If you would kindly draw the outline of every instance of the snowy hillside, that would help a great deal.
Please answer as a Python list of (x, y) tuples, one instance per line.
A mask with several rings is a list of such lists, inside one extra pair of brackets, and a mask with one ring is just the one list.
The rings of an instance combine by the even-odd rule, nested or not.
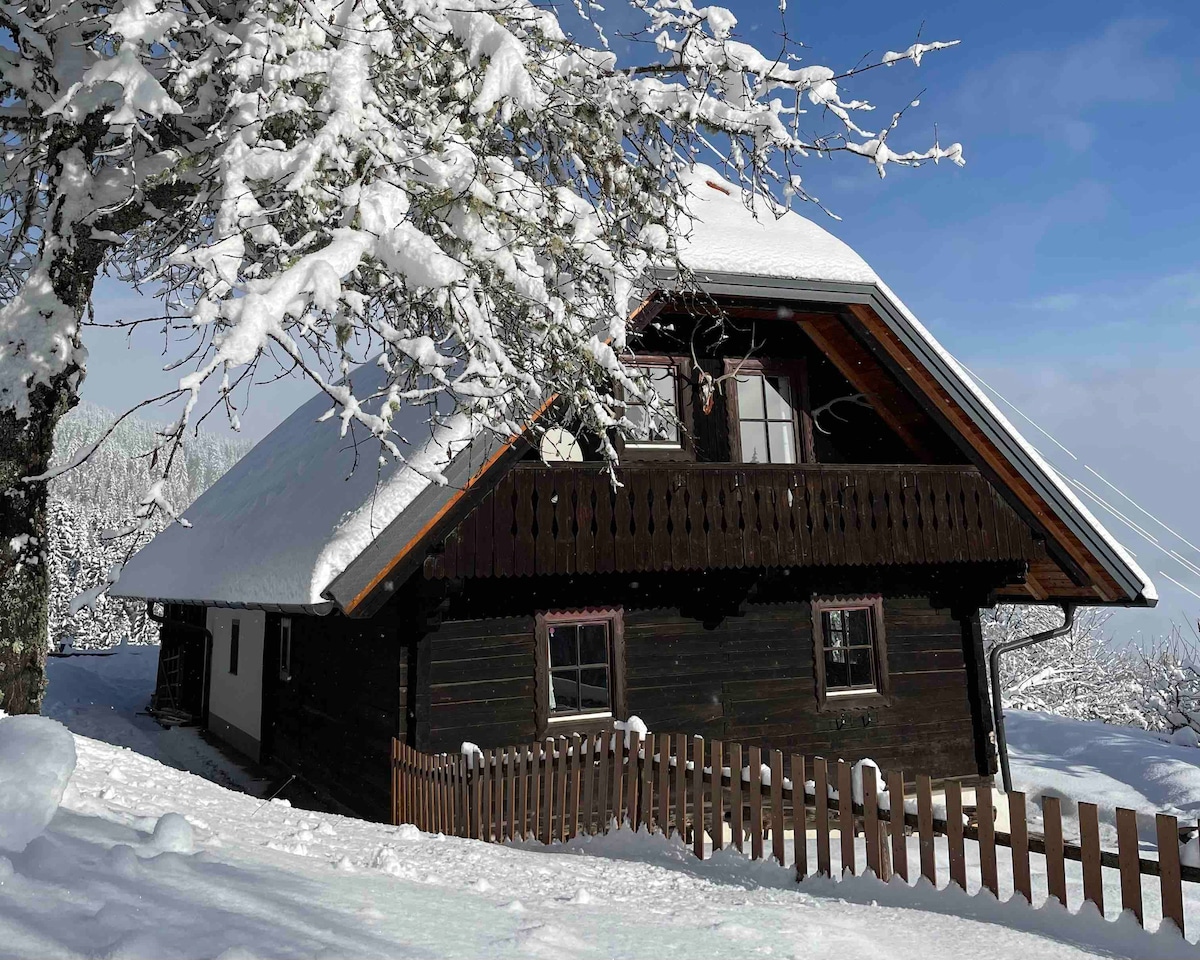
[[(700, 865), (679, 845), (626, 833), (549, 849), (502, 847), (299, 810), (235, 793), (120, 748), (76, 736), (78, 762), (56, 813), (55, 790), (70, 764), (62, 737), (38, 732), (46, 746), (0, 765), (0, 957), (217, 957), (234, 960), (262, 957), (668, 957), (947, 958), (979, 955), (1002, 960), (1110, 955), (1177, 956), (1189, 951), (1178, 938), (1151, 937), (1131, 925), (1043, 910), (865, 880), (809, 881), (797, 889), (790, 870), (725, 852)], [(0, 719), (0, 758), (16, 721), (53, 725), (43, 718)]]
[[(69, 616), (68, 605), (73, 597), (100, 581), (108, 569), (131, 549), (130, 540), (107, 544), (100, 539), (102, 531), (125, 525), (147, 487), (150, 475), (145, 455), (154, 447), (160, 423), (131, 417), (121, 423), (107, 441), (84, 465), (55, 479), (50, 486), (50, 538), (49, 559), (52, 587), (49, 639), (53, 645), (69, 638), (79, 647), (107, 646), (124, 638), (139, 642), (157, 641), (157, 628), (145, 618), (142, 604), (128, 604), (102, 597), (94, 610)], [(201, 433), (188, 440), (186, 452), (165, 489), (166, 498), (181, 510), (212, 484), (251, 447), (248, 442)], [(95, 441), (116, 417), (111, 411), (83, 403), (61, 420), (55, 436), (55, 465), (68, 461), (76, 450)], [(148, 534), (137, 541), (137, 547), (151, 539)]]
[[(266, 783), (239, 783), (237, 768), (188, 729), (161, 730), (140, 715), (153, 681), (153, 649), (125, 646), (110, 655), (52, 660), (46, 711), (79, 732), (129, 746), (163, 761), (77, 735), (79, 766), (46, 838), (21, 854), (6, 854), (18, 874), (6, 881), (0, 860), (0, 927), (22, 932), (12, 948), (0, 938), (0, 956), (106, 955), (211, 957), (336, 956), (652, 956), (961, 957), (1074, 957), (1096, 952), (1122, 956), (1200, 956), (1171, 933), (1146, 935), (1129, 918), (1115, 919), (1120, 901), (1116, 871), (1105, 871), (1107, 923), (1092, 914), (1070, 917), (1053, 904), (1035, 910), (979, 894), (978, 850), (968, 846), (970, 895), (861, 879), (836, 883), (811, 879), (797, 889), (790, 869), (748, 861), (728, 849), (701, 864), (676, 844), (626, 833), (555, 847), (497, 847), (300, 810), (228, 790), (171, 767), (188, 767), (208, 777), (263, 792)], [(1146, 732), (1015, 712), (1009, 716), (1014, 775), (1031, 796), (1055, 793), (1143, 810), (1173, 809), (1192, 821), (1200, 810), (1195, 748), (1170, 744)], [(191, 824), (197, 855), (163, 852), (151, 833), (160, 816), (180, 812)], [(1034, 903), (1044, 904), (1047, 888), (1043, 860), (1033, 859)], [(1185, 884), (1189, 924), (1200, 922), (1200, 892)], [(1067, 870), (1073, 908), (1080, 900), (1077, 864)], [(937, 842), (939, 884), (947, 884), (947, 849)], [(1156, 898), (1147, 900), (1147, 926), (1158, 925)], [(1001, 900), (1012, 897), (1011, 878), (1001, 869)], [(918, 875), (917, 844), (909, 844), (911, 876)], [(7, 774), (0, 759), (0, 795)]]

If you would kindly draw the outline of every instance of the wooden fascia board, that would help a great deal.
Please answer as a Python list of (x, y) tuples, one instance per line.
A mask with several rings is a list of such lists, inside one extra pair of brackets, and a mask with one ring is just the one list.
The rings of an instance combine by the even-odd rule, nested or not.
[[(547, 411), (557, 398), (557, 393), (545, 401), (531, 416), (528, 423), (521, 432), (510, 437), (496, 449), (462, 486), (455, 490), (387, 562), (380, 567), (351, 599), (341, 605), (344, 613), (349, 616), (369, 616), (375, 607), (368, 601), (389, 578), (397, 574), (404, 562), (414, 556), (422, 544), (426, 542), (463, 500), (480, 488), (485, 478), (526, 435), (529, 429)], [(336, 578), (327, 592), (333, 592), (337, 584)], [(372, 607), (370, 612), (361, 608)]]
[(1066, 526), (1004, 455), (984, 436), (972, 419), (940, 386), (926, 368), (894, 335), (888, 326), (869, 304), (850, 303), (847, 307), (874, 339), (970, 445), (993, 472), (1088, 577), (1102, 599), (1109, 602), (1117, 600), (1123, 591), (1108, 573), (1099, 567), (1090, 552)]

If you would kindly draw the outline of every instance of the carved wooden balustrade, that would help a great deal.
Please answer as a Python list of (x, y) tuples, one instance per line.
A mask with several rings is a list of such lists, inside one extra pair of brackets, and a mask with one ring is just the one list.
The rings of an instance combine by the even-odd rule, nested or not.
[(924, 564), (1021, 561), (1034, 557), (1036, 548), (1030, 529), (975, 468), (958, 466), (670, 464), (622, 465), (616, 488), (600, 464), (521, 464), (507, 473), (447, 536), (443, 550), (426, 560), (426, 576), (437, 578), (791, 566)]

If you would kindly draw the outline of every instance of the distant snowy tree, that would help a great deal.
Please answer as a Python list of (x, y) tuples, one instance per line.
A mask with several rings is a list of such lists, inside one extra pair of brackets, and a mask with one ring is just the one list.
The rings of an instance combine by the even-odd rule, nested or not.
[[(630, 64), (566, 35), (554, 11), (527, 0), (247, 0), (221, 4), (188, 0), (29, 0), (0, 10), (5, 143), (2, 201), (5, 247), (0, 279), (0, 681), (4, 709), (14, 713), (38, 709), (47, 596), (45, 482), (47, 471), (56, 421), (74, 405), (87, 362), (81, 335), (97, 273), (110, 270), (160, 296), (164, 328), (193, 335), (174, 361), (188, 367), (173, 395), (182, 404), (176, 424), (155, 441), (159, 478), (176, 469), (205, 382), (217, 383), (226, 414), (236, 422), (235, 388), (276, 365), (301, 369), (327, 395), (343, 429), (377, 442), (382, 456), (401, 457), (391, 423), (402, 404), (428, 404), (431, 429), (449, 442), (486, 429), (508, 432), (552, 398), (615, 459), (606, 431), (634, 430), (614, 400), (614, 385), (663, 413), (649, 381), (626, 368), (628, 316), (657, 268), (689, 281), (674, 240), (686, 226), (682, 169), (700, 153), (716, 154), (732, 178), (752, 189), (766, 214), (806, 195), (798, 169), (810, 156), (857, 155), (885, 174), (888, 165), (962, 159), (958, 144), (905, 152), (892, 148), (901, 111), (866, 129), (869, 103), (843, 96), (844, 81), (863, 70), (912, 62), (948, 44), (922, 42), (844, 72), (798, 62), (798, 44), (766, 54), (734, 37), (736, 20), (726, 9), (682, 0), (630, 0), (654, 38), (652, 62)], [(381, 351), (389, 383), (373, 396), (359, 396), (336, 380), (369, 351)], [(128, 531), (143, 531), (178, 509), (157, 481), (147, 488)], [(440, 481), (437, 463), (420, 469)]]
[[(1104, 628), (1111, 614), (1100, 608), (1079, 608), (1071, 634), (1005, 654), (1001, 662), (1001, 693), (1006, 709), (1038, 710), (1074, 719), (1098, 721), (1175, 734), (1182, 743), (1200, 743), (1200, 648), (1175, 625), (1170, 633), (1139, 648), (1107, 637)], [(986, 650), (998, 642), (1026, 637), (1062, 624), (1062, 615), (1057, 608), (1032, 605), (999, 605), (980, 614)]]
[[(120, 565), (131, 544), (106, 535), (127, 523), (154, 471), (140, 454), (152, 446), (162, 425), (139, 418), (126, 418), (88, 462), (50, 481), (48, 536), (44, 552), (51, 586), (47, 634), (51, 648), (65, 643), (77, 647), (106, 647), (124, 640), (139, 643), (158, 641), (158, 626), (146, 616), (144, 605), (101, 596), (89, 605), (79, 606), (75, 598), (105, 579), (113, 565)], [(185, 456), (167, 481), (166, 496), (183, 509), (249, 450), (250, 443), (200, 432), (187, 444)], [(116, 419), (116, 413), (83, 403), (58, 422), (54, 464), (67, 461), (75, 450), (92, 445)], [(132, 546), (141, 547), (166, 520), (157, 516), (150, 528), (132, 535)]]
[[(1142, 725), (1133, 705), (1139, 694), (1132, 655), (1111, 643), (1103, 630), (1111, 614), (1100, 608), (1079, 608), (1070, 634), (1005, 654), (1001, 661), (1001, 694), (1006, 708), (1043, 711), (1075, 719)], [(1056, 607), (1005, 604), (981, 612), (981, 623), (986, 649), (997, 643), (1023, 638), (1061, 625), (1063, 613)]]

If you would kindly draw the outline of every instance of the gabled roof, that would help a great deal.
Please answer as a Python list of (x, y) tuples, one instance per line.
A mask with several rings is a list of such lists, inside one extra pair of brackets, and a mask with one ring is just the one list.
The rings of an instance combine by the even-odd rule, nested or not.
[[(431, 430), (426, 408), (403, 410), (396, 421), (406, 438), (405, 459), (422, 468), (392, 462), (376, 469), (372, 443), (356, 451), (352, 439), (339, 437), (339, 422), (315, 423), (330, 407), (321, 394), (298, 409), (185, 512), (192, 528), (170, 527), (139, 552), (126, 567), (113, 595), (180, 602), (323, 611), (335, 605), (350, 613), (367, 611), (416, 557), (422, 542), (510, 447), (489, 434), (471, 438), (465, 420)], [(741, 192), (710, 168), (696, 167), (691, 181), (691, 224), (681, 240), (683, 258), (711, 294), (845, 305), (892, 362), (968, 441), (981, 464), (1095, 581), (1099, 581), (1097, 601), (1153, 605), (1155, 588), (1135, 562), (871, 268), (848, 245), (797, 213), (758, 219), (743, 205)], [(382, 382), (382, 371), (368, 364), (352, 373), (356, 395), (370, 395)], [(435, 484), (426, 477), (439, 470), (447, 482)], [(355, 469), (356, 452), (369, 458)]]

